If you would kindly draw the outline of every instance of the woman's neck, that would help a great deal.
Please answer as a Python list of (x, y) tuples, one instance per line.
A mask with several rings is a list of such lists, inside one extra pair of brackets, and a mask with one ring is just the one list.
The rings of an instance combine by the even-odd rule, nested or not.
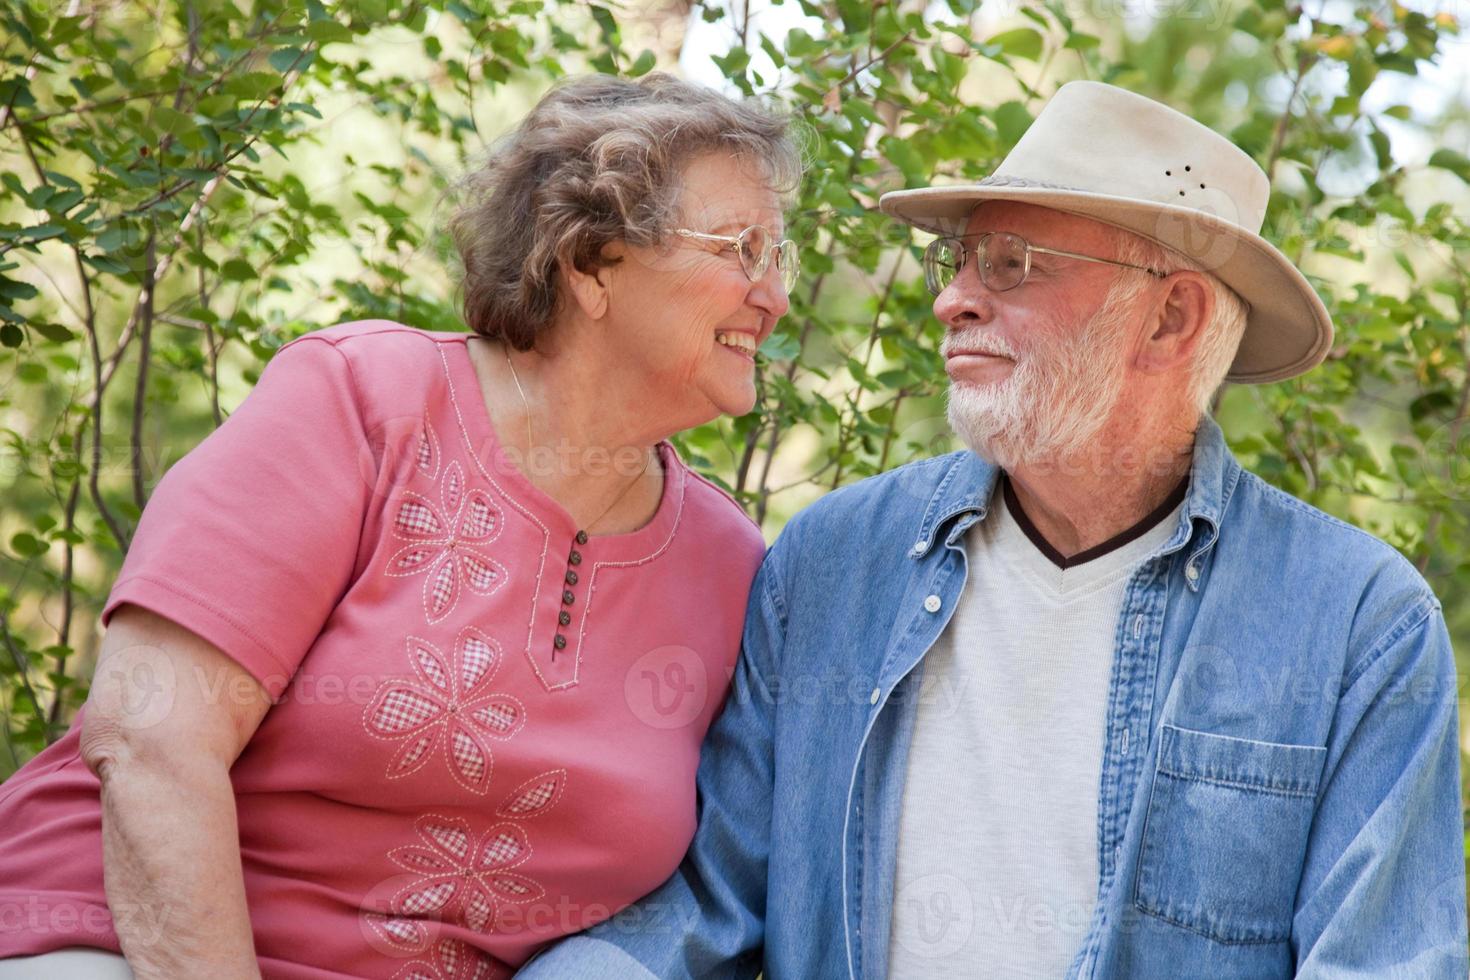
[(504, 344), (472, 336), (467, 346), (497, 438), (528, 480), (559, 503), (580, 527), (595, 535), (626, 533), (645, 525), (657, 511), (661, 497), (663, 468), (655, 445), (664, 435), (638, 416), (615, 378), (601, 377), (595, 359), (564, 351), (551, 354), (512, 351)]

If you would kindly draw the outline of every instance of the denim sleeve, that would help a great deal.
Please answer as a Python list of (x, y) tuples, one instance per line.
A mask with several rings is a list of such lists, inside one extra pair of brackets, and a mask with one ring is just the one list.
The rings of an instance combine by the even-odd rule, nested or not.
[(607, 921), (564, 940), (536, 955), (516, 974), (517, 978), (568, 980), (675, 978), (754, 978), (761, 970), (773, 787), (772, 739), (775, 703), (765, 681), (779, 660), (785, 629), (779, 589), (769, 554), (754, 581), (743, 637), (742, 650), (728, 699), (703, 744), (698, 772), (699, 822), (691, 847), (676, 873), (655, 891)]
[(1456, 670), (1448, 633), (1438, 603), (1428, 595), (1406, 612), (1347, 679), (1329, 739), (1324, 783), (1297, 898), (1293, 935), (1298, 978), (1386, 977), (1464, 979), (1470, 970), (1467, 948), (1465, 849), (1461, 804)]

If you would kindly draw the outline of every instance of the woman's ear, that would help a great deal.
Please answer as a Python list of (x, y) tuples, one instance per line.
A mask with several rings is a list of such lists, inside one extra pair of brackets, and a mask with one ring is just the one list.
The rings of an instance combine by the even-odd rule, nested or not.
[(1213, 316), (1214, 298), (1205, 277), (1191, 270), (1180, 270), (1169, 275), (1161, 284), (1165, 292), (1155, 309), (1148, 335), (1138, 359), (1138, 367), (1150, 373), (1167, 371), (1193, 359), (1199, 343)]
[(606, 315), (610, 305), (610, 294), (614, 268), (623, 258), (624, 246), (622, 242), (611, 242), (602, 248), (603, 257), (614, 262), (613, 266), (598, 266), (589, 271), (578, 270), (570, 256), (563, 257), (559, 263), (564, 272), (569, 290), (584, 315), (591, 320), (600, 320)]

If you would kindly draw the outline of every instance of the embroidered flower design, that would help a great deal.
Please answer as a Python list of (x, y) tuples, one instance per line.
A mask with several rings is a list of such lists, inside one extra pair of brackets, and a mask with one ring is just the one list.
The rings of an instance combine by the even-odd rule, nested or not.
[(450, 658), (428, 641), (414, 636), (407, 637), (407, 653), (414, 677), (385, 680), (364, 709), (363, 723), (369, 734), (381, 739), (404, 742), (386, 768), (387, 779), (401, 778), (420, 770), (441, 748), (451, 773), (462, 787), (483, 795), (489, 788), (493, 767), (492, 742), (509, 739), (523, 727), (526, 713), (520, 700), (488, 689), (503, 657), (495, 641), (473, 626), (462, 629)]
[(427, 921), (451, 922), (482, 933), (491, 930), (501, 906), (530, 903), (545, 897), (545, 889), (530, 877), (513, 870), (529, 860), (533, 852), (525, 829), (509, 818), (530, 819), (549, 811), (560, 801), (566, 780), (566, 771), (560, 768), (533, 778), (514, 789), (494, 814), (504, 820), (477, 834), (465, 819), (426, 813), (413, 823), (421, 842), (395, 848), (387, 855), (395, 865), (418, 876), (395, 894), (389, 903), (390, 914), (368, 913), (364, 917), (375, 932), (393, 946), (415, 952), (425, 949), (431, 937)]
[(415, 455), (415, 466), (432, 482), (437, 475), (440, 455), (438, 438), (432, 426), (425, 416), (423, 427)]
[(394, 976), (393, 980), (507, 980), (512, 974), (508, 968), (492, 960), (483, 953), (466, 943), (452, 939), (443, 939), (434, 945), (431, 960), (416, 960), (407, 964)]
[[(422, 597), (428, 623), (441, 622), (453, 610), (463, 589), (489, 596), (505, 582), (506, 569), (480, 550), (500, 535), (503, 514), (484, 490), (466, 488), (463, 470), (457, 460), (442, 469), (439, 505), (412, 490), (401, 491), (392, 523), (393, 536), (411, 543), (390, 555), (386, 571), (389, 576), (408, 577), (426, 573)], [(427, 439), (421, 442), (416, 466), (419, 472), (427, 474), (437, 467), (437, 451)]]

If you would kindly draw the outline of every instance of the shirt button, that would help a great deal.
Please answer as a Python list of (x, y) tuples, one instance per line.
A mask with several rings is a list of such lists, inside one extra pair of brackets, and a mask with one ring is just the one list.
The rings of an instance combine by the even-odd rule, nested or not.
[(870, 705), (876, 705), (879, 699), (880, 699), (881, 689), (876, 686), (871, 693), (870, 698)]
[(560, 634), (557, 634), (554, 639), (554, 645), (555, 649), (560, 650), (564, 649), (566, 645), (566, 640), (564, 636)]
[(925, 598), (923, 605), (926, 611), (932, 613), (936, 613), (941, 609), (942, 601), (938, 595), (932, 594)]
[(1115, 844), (1113, 851), (1113, 856), (1115, 868), (1114, 867), (1115, 872), (1120, 858), (1120, 846)]
[(575, 596), (569, 589), (563, 592), (562, 600), (564, 604), (571, 605), (575, 602)]
[(1196, 581), (1199, 577), (1199, 570), (1196, 564), (1191, 563), (1186, 568), (1185, 573), (1188, 580), (1192, 582)]
[(572, 585), (576, 585), (578, 581), (578, 577), (576, 571), (568, 570), (565, 577), (567, 584)]
[(564, 610), (559, 612), (558, 619), (559, 624), (565, 626), (570, 624), (571, 618), (570, 614)]
[(917, 555), (922, 553), (925, 549), (928, 543), (922, 539), (915, 542), (911, 550), (912, 554)]

